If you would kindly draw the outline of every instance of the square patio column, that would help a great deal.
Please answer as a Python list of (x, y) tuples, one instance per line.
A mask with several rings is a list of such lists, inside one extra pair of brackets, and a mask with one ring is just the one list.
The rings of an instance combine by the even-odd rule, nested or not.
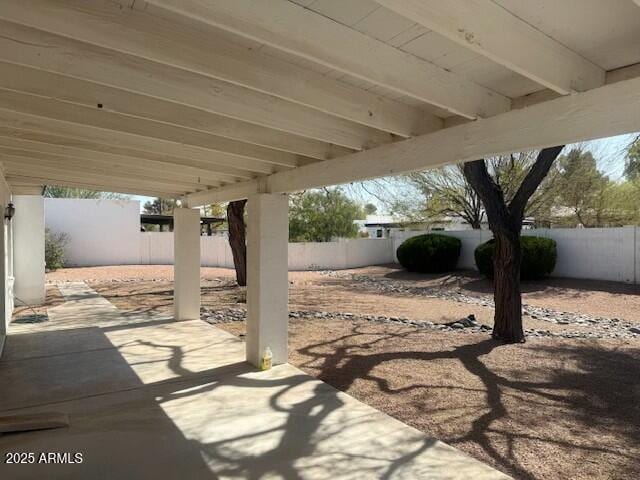
[(273, 364), (287, 363), (288, 357), (287, 343), (288, 337), (288, 196), (279, 194), (255, 194), (248, 198), (247, 207), (248, 215), (247, 238), (247, 312), (246, 359), (253, 365), (259, 366), (260, 360), (266, 347), (270, 348), (273, 354)]
[(173, 213), (174, 217), (174, 319), (179, 320), (200, 319), (200, 211), (196, 209), (176, 208)]
[[(8, 247), (9, 246), (8, 237), (10, 232), (3, 214), (0, 226), (0, 318), (0, 357), (3, 350), (4, 342), (8, 329), (12, 314), (12, 295), (10, 287), (10, 278), (9, 269), (10, 263)], [(0, 209), (4, 210), (4, 205), (0, 205)]]
[(12, 220), (13, 240), (13, 255), (14, 293), (16, 305), (26, 304), (35, 305), (43, 303), (45, 299), (45, 233), (44, 198), (40, 195), (14, 195), (12, 200), (16, 211)]

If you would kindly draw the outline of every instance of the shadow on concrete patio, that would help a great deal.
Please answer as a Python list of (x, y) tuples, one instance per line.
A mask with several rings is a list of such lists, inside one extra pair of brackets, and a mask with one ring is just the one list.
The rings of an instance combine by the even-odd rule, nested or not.
[[(287, 364), (261, 373), (244, 362), (244, 345), (239, 339), (201, 321), (172, 321), (165, 317), (121, 313), (100, 301), (95, 310), (105, 309), (104, 318), (94, 314), (89, 320), (91, 327), (85, 327), (87, 306), (78, 304), (75, 316), (69, 303), (51, 310), (47, 325), (18, 325), (9, 339), (4, 357), (0, 362), (0, 384), (10, 386), (0, 400), (0, 415), (34, 412), (57, 411), (69, 414), (70, 428), (0, 436), (0, 451), (83, 453), (83, 463), (60, 465), (2, 465), (0, 474), (13, 478), (313, 478), (470, 478), (504, 478), (501, 474), (436, 440), (430, 438)], [(82, 293), (74, 292), (70, 301), (82, 303)], [(87, 301), (95, 302), (95, 295), (89, 295)]]

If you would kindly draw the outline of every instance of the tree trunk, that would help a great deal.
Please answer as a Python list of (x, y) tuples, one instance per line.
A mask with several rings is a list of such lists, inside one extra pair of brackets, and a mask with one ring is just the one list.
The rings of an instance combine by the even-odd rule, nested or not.
[(522, 257), (520, 241), (520, 233), (527, 203), (549, 171), (554, 161), (562, 150), (563, 145), (541, 149), (535, 162), (527, 173), (511, 201), (507, 204), (501, 187), (490, 175), (484, 160), (466, 162), (463, 167), (463, 174), (484, 205), (489, 225), (495, 239), (494, 272), (494, 295), (495, 307), (493, 337), (506, 343), (517, 343), (525, 341), (523, 329), (520, 284), (520, 272)]
[(505, 233), (501, 232), (495, 234), (494, 278), (494, 291), (495, 313), (494, 319), (493, 338), (507, 343), (520, 343), (525, 341), (523, 330), (521, 310), (520, 271), (522, 255), (519, 235), (519, 231)]
[(227, 209), (227, 214), (229, 233), (229, 241), (232, 252), (236, 274), (236, 279), (239, 286), (246, 286), (246, 230), (244, 220), (244, 211), (247, 200), (234, 201), (229, 203)]

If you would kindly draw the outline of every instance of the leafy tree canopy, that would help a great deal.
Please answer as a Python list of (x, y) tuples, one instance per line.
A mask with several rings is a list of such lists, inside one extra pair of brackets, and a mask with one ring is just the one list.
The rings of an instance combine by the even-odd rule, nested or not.
[(354, 220), (362, 218), (363, 213), (359, 204), (347, 197), (340, 188), (326, 188), (321, 190), (309, 191), (299, 194), (290, 195), (289, 222), (289, 239), (294, 242), (326, 242), (336, 238), (352, 238), (357, 236), (358, 228)]
[[(418, 200), (406, 197), (396, 199), (392, 206), (392, 211), (418, 222), (433, 223), (442, 221), (446, 217), (459, 218), (478, 230), (486, 219), (483, 206), (477, 194), (463, 175), (463, 165), (450, 165), (444, 167), (413, 173), (404, 177), (404, 181), (414, 188), (422, 197)], [(497, 185), (501, 188), (507, 203), (511, 200), (536, 158), (537, 152), (530, 151), (508, 155), (492, 157), (486, 160), (487, 169)], [(527, 204), (526, 216), (535, 216), (539, 219), (548, 217), (554, 195), (553, 187), (557, 172), (553, 168)]]
[(165, 215), (172, 215), (174, 210), (176, 206), (176, 200), (170, 199), (163, 199), (158, 197), (144, 203), (143, 208), (144, 212), (148, 214)]
[(558, 161), (559, 170), (557, 186), (558, 198), (558, 205), (570, 211), (572, 215), (556, 219), (556, 223), (572, 226), (580, 224), (586, 227), (613, 226), (623, 224), (633, 219), (633, 209), (631, 205), (624, 205), (632, 198), (626, 196), (632, 191), (622, 183), (613, 182), (608, 177), (598, 170), (596, 160), (591, 152), (578, 148), (574, 148), (565, 155), (561, 156)]
[(628, 149), (625, 167), (625, 175), (629, 180), (636, 181), (640, 180), (640, 136), (638, 136), (630, 145)]
[(377, 212), (377, 208), (374, 204), (370, 203), (366, 203), (363, 208), (366, 215), (372, 215), (376, 213)]
[(43, 190), (43, 196), (49, 198), (70, 198), (93, 199), (127, 199), (129, 196), (117, 193), (109, 192), (102, 192), (93, 190), (78, 188), (46, 185)]

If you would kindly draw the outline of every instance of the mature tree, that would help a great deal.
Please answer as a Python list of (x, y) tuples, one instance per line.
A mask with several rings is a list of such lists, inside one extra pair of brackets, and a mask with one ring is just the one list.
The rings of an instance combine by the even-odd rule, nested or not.
[(364, 205), (363, 209), (365, 214), (368, 215), (372, 215), (376, 213), (377, 212), (377, 208), (374, 204), (370, 203), (368, 203)]
[(635, 224), (640, 224), (640, 182), (636, 181), (624, 181), (618, 183), (612, 181), (606, 190), (605, 203), (606, 207), (602, 213), (607, 225), (612, 226), (621, 226)]
[(110, 192), (104, 192), (87, 189), (48, 185), (43, 188), (42, 196), (49, 198), (70, 198), (93, 199), (125, 199), (130, 197), (126, 195)]
[(495, 308), (493, 338), (509, 343), (524, 342), (525, 338), (522, 323), (522, 308), (520, 286), (520, 271), (522, 256), (520, 241), (520, 234), (527, 204), (549, 172), (555, 160), (564, 146), (556, 146), (541, 150), (510, 200), (507, 200), (503, 189), (490, 174), (485, 160), (478, 160), (465, 163), (463, 169), (465, 177), (483, 202), (490, 227), (495, 240), (494, 275), (494, 298)]
[(175, 199), (165, 199), (158, 197), (144, 203), (143, 208), (144, 212), (148, 214), (165, 215), (172, 215), (175, 208), (177, 204)]
[(215, 203), (211, 204), (202, 206), (204, 216), (217, 217), (224, 217), (226, 210), (224, 204), (220, 203)]
[[(415, 221), (425, 223), (442, 221), (444, 217), (460, 218), (474, 229), (480, 229), (485, 217), (484, 207), (478, 195), (465, 177), (462, 165), (450, 165), (439, 168), (410, 174), (405, 177), (405, 181), (421, 194), (423, 198), (419, 203), (412, 198), (402, 198), (393, 203), (392, 210)], [(536, 157), (536, 152), (523, 152), (515, 154), (492, 157), (486, 160), (487, 168), (494, 180), (501, 188), (506, 201), (510, 202)], [(554, 186), (555, 172), (551, 172), (540, 186), (527, 204), (525, 216), (535, 216), (537, 221), (547, 221), (554, 196)]]
[(353, 221), (362, 217), (362, 211), (359, 204), (347, 197), (340, 188), (325, 188), (324, 189), (296, 194), (290, 196), (289, 223), (289, 237), (291, 241), (326, 242), (338, 237), (345, 238), (357, 237), (358, 227)]
[(227, 216), (229, 232), (229, 242), (232, 252), (236, 274), (236, 279), (239, 286), (246, 286), (246, 230), (244, 216), (246, 200), (230, 201), (227, 207)]
[(590, 151), (577, 148), (573, 148), (566, 155), (562, 155), (558, 160), (559, 167), (558, 192), (560, 204), (571, 211), (578, 223), (586, 227), (598, 226), (603, 224), (603, 215), (606, 209), (606, 202), (611, 184), (608, 178), (598, 170), (596, 160)]
[[(423, 200), (413, 208), (406, 203), (414, 200), (403, 199), (395, 206), (394, 211), (399, 212), (404, 210), (403, 214), (409, 218), (418, 221), (428, 222), (432, 221), (437, 222), (442, 220), (446, 216), (460, 218), (467, 223), (474, 229), (480, 229), (484, 215), (484, 211), (479, 197), (464, 177), (462, 165), (453, 165), (425, 171), (413, 173), (407, 176), (407, 181), (422, 194)], [(404, 202), (404, 207), (399, 206)]]
[(630, 180), (640, 180), (640, 134), (631, 142), (628, 149), (626, 158), (625, 171), (625, 176)]

